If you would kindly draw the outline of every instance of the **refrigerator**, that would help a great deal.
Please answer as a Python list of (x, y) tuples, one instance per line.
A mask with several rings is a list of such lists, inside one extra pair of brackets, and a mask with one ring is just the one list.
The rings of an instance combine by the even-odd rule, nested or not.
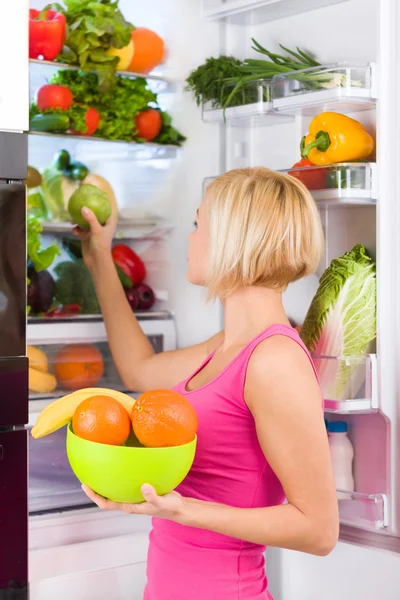
[[(187, 238), (207, 183), (222, 172), (237, 167), (262, 166), (287, 172), (299, 158), (299, 144), (313, 117), (324, 110), (340, 111), (360, 121), (376, 139), (376, 153), (361, 164), (348, 164), (332, 170), (340, 178), (344, 172), (346, 181), (334, 191), (312, 191), (319, 208), (326, 239), (324, 256), (317, 273), (290, 286), (284, 297), (287, 314), (295, 324), (301, 324), (318, 286), (318, 279), (331, 261), (361, 242), (377, 264), (377, 342), (368, 355), (353, 358), (361, 383), (344, 398), (326, 398), (326, 415), (329, 420), (346, 420), (355, 453), (354, 468), (356, 491), (340, 496), (341, 531), (339, 544), (329, 557), (321, 558), (273, 548), (267, 550), (267, 575), (274, 600), (333, 600), (340, 596), (343, 600), (384, 598), (394, 600), (399, 597), (400, 581), (399, 372), (400, 243), (398, 233), (400, 221), (398, 176), (400, 149), (399, 103), (400, 47), (398, 39), (400, 9), (397, 0), (177, 0), (152, 0), (150, 12), (145, 3), (120, 0), (120, 8), (129, 21), (155, 30), (164, 38), (168, 51), (165, 63), (155, 73), (170, 83), (159, 94), (159, 102), (171, 113), (175, 126), (189, 138), (180, 150), (141, 154), (120, 145), (90, 141), (62, 140), (49, 136), (29, 135), (29, 161), (44, 167), (58, 148), (68, 146), (77, 158), (110, 179), (123, 209), (154, 210), (165, 225), (162, 235), (139, 235), (137, 229), (127, 242), (147, 261), (150, 282), (158, 294), (157, 309), (173, 314), (179, 347), (195, 344), (223, 328), (223, 312), (219, 304), (206, 304), (204, 290), (186, 283)], [(251, 48), (253, 38), (273, 52), (281, 52), (280, 44), (291, 49), (298, 47), (312, 53), (324, 68), (351, 83), (311, 95), (293, 76), (255, 84), (256, 101), (224, 111), (208, 106), (198, 107), (183, 83), (190, 72), (211, 56), (232, 55), (240, 59), (259, 57)], [(119, 588), (119, 598), (141, 598), (145, 565), (142, 557), (135, 567), (136, 579), (129, 586)], [(45, 66), (30, 63), (31, 94), (46, 77)], [(21, 53), (11, 72), (26, 72), (28, 62)], [(63, 343), (60, 326), (46, 340), (46, 345)], [(17, 20), (23, 26), (25, 1), (19, 0), (20, 13)], [(43, 590), (40, 600), (51, 596), (50, 578)], [(79, 522), (78, 541), (85, 532), (85, 516)], [(64, 527), (61, 513), (54, 521), (54, 530)], [(30, 7), (44, 8), (44, 0), (31, 0)], [(4, 111), (0, 106), (0, 129), (6, 129)], [(74, 584), (74, 598), (88, 597)], [(50, 228), (47, 233), (50, 242), (60, 234)], [(35, 413), (35, 402), (46, 402), (31, 397), (30, 412)], [(100, 560), (104, 573), (108, 572), (103, 554)], [(35, 324), (30, 322), (33, 340), (35, 336)], [(96, 539), (97, 549), (106, 540)], [(31, 553), (35, 566), (40, 560)]]

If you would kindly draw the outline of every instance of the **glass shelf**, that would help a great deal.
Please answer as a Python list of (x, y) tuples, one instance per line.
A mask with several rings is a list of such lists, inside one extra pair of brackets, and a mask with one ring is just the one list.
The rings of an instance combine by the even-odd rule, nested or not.
[[(118, 222), (115, 234), (114, 239), (119, 240), (126, 239), (135, 240), (159, 240), (164, 238), (170, 234), (174, 228), (172, 223), (164, 219), (152, 219), (121, 220)], [(43, 234), (64, 235), (72, 235), (73, 225), (68, 222), (42, 222)]]
[[(64, 316), (60, 318), (51, 317), (53, 318), (34, 316), (28, 316), (28, 344), (37, 338), (35, 327), (39, 325), (49, 325), (53, 323), (61, 323), (64, 325), (68, 326), (68, 321), (72, 323), (91, 322), (103, 324), (103, 319), (101, 314), (85, 315)], [(149, 310), (135, 310), (135, 315), (138, 321), (149, 320), (172, 320), (174, 315), (168, 310), (151, 309)], [(46, 336), (46, 343), (54, 343), (49, 341)], [(34, 345), (38, 345), (36, 342)]]
[(39, 136), (54, 139), (59, 138), (65, 142), (70, 141), (75, 143), (78, 147), (89, 142), (92, 144), (90, 151), (90, 159), (95, 161), (97, 157), (107, 158), (107, 153), (114, 158), (141, 160), (170, 159), (176, 158), (181, 147), (170, 145), (164, 145), (153, 143), (142, 143), (113, 140), (92, 136), (84, 136), (68, 134), (28, 131), (29, 136)]
[(372, 530), (379, 530), (388, 526), (388, 515), (387, 498), (385, 494), (368, 494), (338, 490), (337, 493), (339, 509), (340, 524), (347, 525)]
[(360, 66), (356, 66), (345, 63), (339, 63), (330, 65), (310, 68), (289, 73), (276, 75), (273, 79), (271, 86), (273, 110), (279, 113), (308, 115), (312, 116), (321, 111), (335, 111), (343, 113), (373, 109), (376, 104), (376, 64), (371, 64)]
[(240, 25), (246, 25), (257, 24), (282, 18), (342, 2), (345, 0), (240, 0), (203, 0), (203, 17), (212, 20), (217, 20), (229, 18), (229, 22)]
[[(202, 117), (204, 122), (225, 122), (229, 125), (238, 127), (243, 126), (248, 126), (248, 119), (257, 119), (257, 123), (261, 125), (273, 125), (284, 122), (290, 122), (293, 118), (289, 115), (279, 115), (273, 111), (272, 102), (271, 81), (260, 79), (254, 81), (248, 82), (240, 87), (230, 103), (234, 104), (224, 109), (212, 102), (203, 103), (202, 108)], [(226, 87), (228, 92), (233, 91), (235, 86), (231, 85)]]
[(377, 358), (375, 354), (368, 354), (359, 356), (339, 357), (313, 356), (313, 361), (319, 377), (324, 399), (324, 408), (325, 412), (341, 414), (358, 413), (372, 413), (378, 411)]
[[(127, 393), (131, 393), (121, 381), (107, 341), (97, 341), (93, 343), (76, 343), (72, 344), (56, 342), (49, 344), (41, 344), (29, 345), (28, 352), (30, 370), (29, 375), (29, 400), (54, 400), (84, 387), (107, 388)], [(162, 352), (162, 339), (156, 335), (149, 335), (148, 339), (156, 353)]]
[[(173, 92), (177, 89), (179, 82), (173, 80), (158, 73), (158, 69), (154, 73), (146, 74), (142, 74), (129, 71), (117, 71), (115, 75), (133, 79), (137, 79), (138, 78), (147, 80), (149, 88), (155, 93)], [(75, 70), (80, 70), (80, 67), (59, 62), (48, 61), (35, 59), (29, 59), (31, 78), (35, 78), (45, 72), (47, 79), (49, 72), (54, 73), (58, 70), (62, 69)]]
[(304, 183), (311, 193), (315, 201), (320, 205), (340, 205), (344, 204), (357, 205), (368, 205), (376, 203), (378, 195), (377, 171), (375, 163), (340, 163), (340, 164), (325, 166), (306, 167), (280, 171), (295, 177)]

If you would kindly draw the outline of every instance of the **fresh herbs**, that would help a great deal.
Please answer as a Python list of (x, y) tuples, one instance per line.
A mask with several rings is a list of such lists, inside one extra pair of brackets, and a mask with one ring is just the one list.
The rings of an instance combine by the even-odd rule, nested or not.
[(59, 250), (55, 242), (45, 249), (41, 248), (41, 239), (42, 225), (35, 215), (28, 212), (27, 217), (27, 252), (28, 258), (33, 264), (35, 271), (38, 272), (48, 269), (59, 254)]
[(240, 67), (244, 64), (241, 61), (231, 56), (221, 56), (217, 58), (209, 58), (201, 65), (191, 73), (187, 79), (187, 90), (192, 91), (198, 106), (202, 103), (211, 102), (212, 109), (223, 106), (230, 92), (225, 83), (228, 78), (241, 77)]
[[(333, 75), (329, 73), (313, 72), (313, 68), (317, 69), (321, 66), (311, 55), (297, 48), (296, 52), (281, 45), (286, 55), (272, 53), (252, 38), (253, 46), (251, 48), (266, 58), (260, 59), (249, 58), (242, 62), (232, 57), (222, 56), (218, 58), (210, 58), (190, 74), (187, 80), (187, 89), (192, 91), (198, 105), (202, 103), (211, 103), (211, 108), (224, 108), (257, 102), (259, 98), (258, 80), (271, 80), (275, 75), (291, 73), (306, 69), (311, 69), (306, 73), (296, 73), (292, 76), (303, 82), (308, 88), (329, 87), (332, 83)], [(269, 101), (269, 91), (267, 87), (262, 87), (263, 101)]]
[(66, 8), (64, 12), (67, 22), (67, 35), (64, 47), (58, 58), (59, 61), (73, 65), (79, 65), (84, 72), (96, 71), (99, 78), (99, 87), (102, 92), (110, 88), (114, 80), (119, 58), (106, 53), (110, 47), (123, 48), (129, 44), (134, 27), (126, 21), (118, 7), (118, 0), (63, 0)]

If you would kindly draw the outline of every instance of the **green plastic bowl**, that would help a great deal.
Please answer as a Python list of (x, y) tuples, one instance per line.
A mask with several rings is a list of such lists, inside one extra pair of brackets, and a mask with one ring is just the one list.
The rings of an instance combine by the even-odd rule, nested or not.
[(97, 443), (85, 440), (75, 435), (70, 424), (68, 427), (66, 444), (67, 454), (73, 472), (80, 481), (102, 496), (116, 502), (133, 503), (139, 503), (144, 501), (140, 488), (145, 483), (151, 484), (160, 496), (173, 490), (181, 483), (188, 473), (193, 463), (196, 448), (197, 438), (188, 444), (174, 447), (158, 448), (153, 448), (126, 446), (115, 446)]

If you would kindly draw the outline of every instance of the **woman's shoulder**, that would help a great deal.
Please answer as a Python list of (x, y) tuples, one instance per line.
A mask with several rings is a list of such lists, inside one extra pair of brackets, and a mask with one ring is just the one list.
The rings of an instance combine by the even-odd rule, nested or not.
[(248, 362), (245, 390), (246, 403), (248, 398), (256, 398), (260, 395), (259, 391), (263, 390), (263, 398), (275, 396), (274, 390), (283, 394), (297, 388), (302, 391), (320, 395), (319, 385), (310, 356), (299, 338), (295, 339), (297, 335), (291, 336), (276, 334), (260, 342), (254, 350)]

